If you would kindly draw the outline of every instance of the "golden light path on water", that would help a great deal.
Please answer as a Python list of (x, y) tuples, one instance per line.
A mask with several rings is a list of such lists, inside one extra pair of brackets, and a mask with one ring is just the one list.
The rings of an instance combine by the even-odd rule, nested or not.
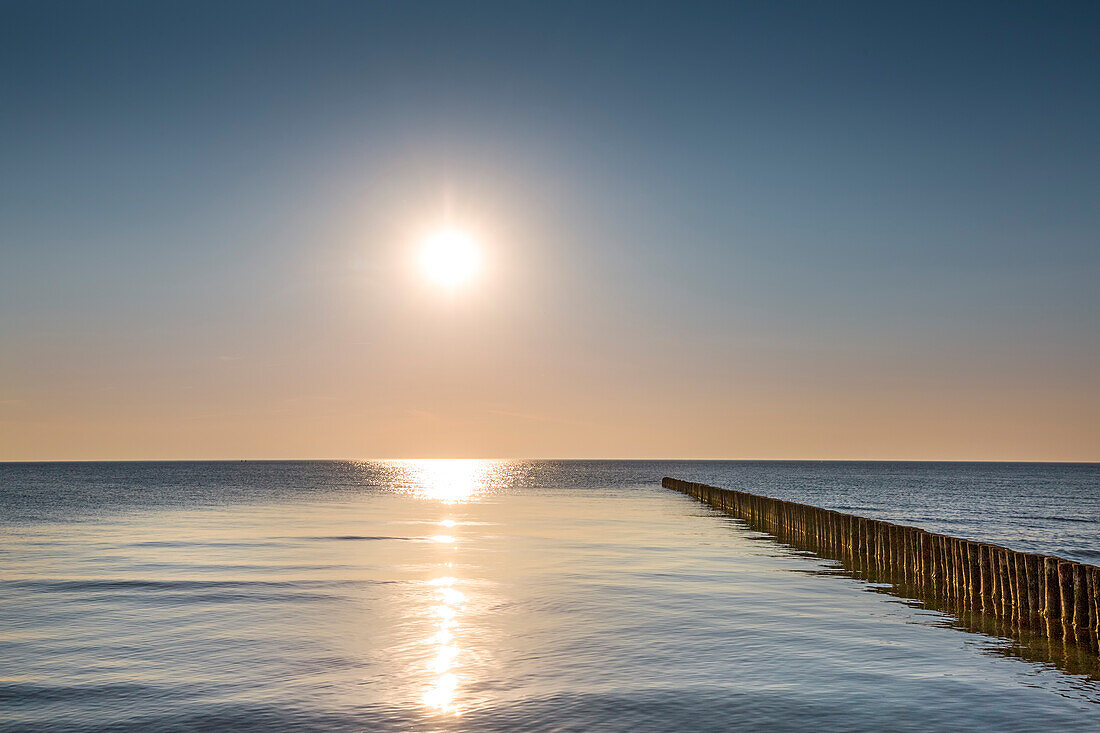
[[(427, 538), (437, 544), (441, 555), (434, 575), (425, 581), (430, 593), (429, 610), (433, 624), (431, 635), (425, 640), (430, 649), (425, 670), (429, 680), (422, 699), (427, 707), (439, 713), (458, 715), (462, 712), (459, 695), (464, 663), (462, 647), (463, 615), (468, 598), (459, 588), (464, 581), (455, 575), (455, 554), (460, 540), (456, 530), (462, 525), (451, 516), (444, 516), (436, 524), (442, 531)], [(446, 510), (459, 504), (478, 500), (484, 493), (487, 481), (494, 469), (490, 461), (433, 459), (408, 463), (411, 494), (417, 498), (438, 503)]]
[(432, 681), (423, 698), (425, 704), (438, 711), (457, 714), (461, 711), (456, 700), (459, 680), (455, 671), (460, 665), (459, 657), (461, 653), (456, 637), (456, 628), (459, 624), (459, 617), (462, 604), (466, 599), (462, 592), (453, 587), (458, 581), (456, 577), (443, 575), (427, 581), (434, 588), (434, 605), (432, 610), (437, 620), (435, 632), (428, 640), (433, 647), (434, 654), (429, 664), (429, 672), (432, 676)]
[(413, 494), (418, 498), (439, 501), (446, 505), (466, 502), (478, 499), (484, 493), (486, 481), (491, 474), (494, 466), (493, 462), (473, 459), (428, 459), (406, 462), (409, 468)]

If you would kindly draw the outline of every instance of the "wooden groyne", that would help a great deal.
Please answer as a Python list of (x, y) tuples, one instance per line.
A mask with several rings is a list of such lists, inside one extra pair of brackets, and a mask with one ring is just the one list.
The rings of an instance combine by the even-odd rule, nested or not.
[(943, 535), (917, 528), (778, 499), (666, 477), (661, 485), (686, 494), (741, 519), (751, 526), (790, 544), (839, 561), (870, 576), (898, 584), (919, 599), (930, 599), (935, 605), (995, 619), (1010, 628), (1025, 629), (1094, 654), (1100, 644), (1100, 567), (1040, 554), (1020, 552), (994, 545)]

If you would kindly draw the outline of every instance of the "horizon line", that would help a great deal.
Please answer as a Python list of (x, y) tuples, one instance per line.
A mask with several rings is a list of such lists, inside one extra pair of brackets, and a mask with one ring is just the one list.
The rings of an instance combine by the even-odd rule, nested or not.
[(0, 459), (0, 464), (65, 463), (237, 463), (245, 462), (262, 463), (315, 463), (326, 462), (335, 463), (358, 462), (406, 462), (432, 460), (510, 461), (631, 462), (765, 462), (866, 463), (989, 463), (1095, 465), (1100, 464), (1100, 460), (1076, 460), (1060, 459), (1048, 460), (1026, 459), (947, 459), (925, 458), (699, 458), (676, 457), (634, 458), (612, 457), (595, 458), (573, 457), (422, 457), (322, 458), (122, 458), (48, 459)]

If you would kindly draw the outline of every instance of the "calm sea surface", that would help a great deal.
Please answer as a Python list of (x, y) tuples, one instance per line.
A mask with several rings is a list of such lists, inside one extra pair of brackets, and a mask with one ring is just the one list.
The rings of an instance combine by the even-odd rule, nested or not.
[(386, 461), (382, 462), (0, 464), (0, 730), (373, 730), (447, 731), (928, 730), (1100, 731), (1100, 682), (1010, 654), (1008, 640), (962, 631), (947, 617), (838, 571), (833, 563), (794, 551), (658, 483), (663, 474), (761, 493), (1088, 562), (1100, 562), (1100, 465), (747, 462)]

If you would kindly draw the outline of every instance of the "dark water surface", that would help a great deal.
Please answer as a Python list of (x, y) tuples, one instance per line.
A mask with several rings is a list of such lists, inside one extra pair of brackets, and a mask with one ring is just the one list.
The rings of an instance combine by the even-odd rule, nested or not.
[(1100, 682), (1010, 655), (1008, 640), (958, 630), (950, 618), (835, 571), (833, 563), (790, 550), (658, 483), (663, 474), (751, 491), (1093, 563), (1100, 559), (1100, 465), (747, 462), (657, 462), (427, 461), (414, 462), (0, 464), (0, 730), (655, 730), (1100, 730)]

